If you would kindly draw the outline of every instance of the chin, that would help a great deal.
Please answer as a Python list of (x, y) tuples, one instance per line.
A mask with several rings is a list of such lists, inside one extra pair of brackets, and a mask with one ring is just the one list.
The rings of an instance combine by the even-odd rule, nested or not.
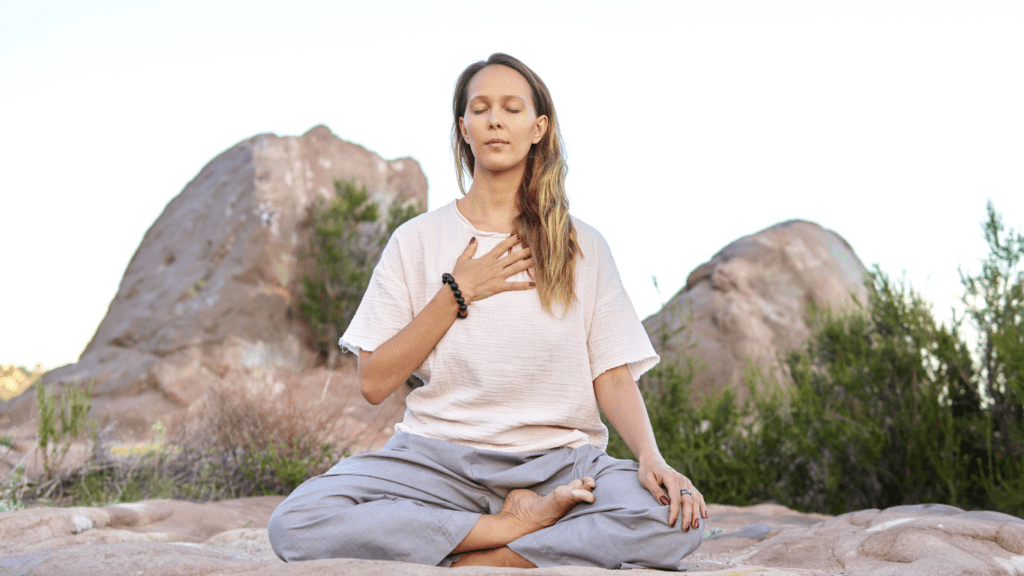
[(499, 173), (511, 170), (525, 164), (526, 159), (524, 158), (517, 162), (501, 161), (497, 159), (493, 159), (481, 161), (481, 159), (477, 157), (476, 163), (490, 172)]

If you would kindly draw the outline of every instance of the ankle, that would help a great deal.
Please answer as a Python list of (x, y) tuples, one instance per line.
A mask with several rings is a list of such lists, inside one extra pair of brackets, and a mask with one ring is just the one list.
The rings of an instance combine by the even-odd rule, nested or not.
[(471, 552), (463, 554), (459, 560), (451, 565), (452, 567), (473, 566), (508, 567), (511, 568), (536, 568), (537, 566), (511, 550), (507, 547)]

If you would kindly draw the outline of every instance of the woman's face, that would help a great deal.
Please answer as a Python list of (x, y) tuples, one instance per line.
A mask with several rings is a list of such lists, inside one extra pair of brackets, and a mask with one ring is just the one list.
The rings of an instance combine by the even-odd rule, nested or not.
[(547, 116), (537, 116), (532, 99), (532, 91), (526, 79), (519, 73), (511, 68), (500, 65), (491, 65), (484, 68), (471, 79), (468, 86), (467, 108), (459, 121), (461, 135), (469, 145), (475, 158), (475, 170), (483, 169), (493, 172), (502, 172), (523, 166), (532, 145), (538, 143), (546, 132), (548, 121)]

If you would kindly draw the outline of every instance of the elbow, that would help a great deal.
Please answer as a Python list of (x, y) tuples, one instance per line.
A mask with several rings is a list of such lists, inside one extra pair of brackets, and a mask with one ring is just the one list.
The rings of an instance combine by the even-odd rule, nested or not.
[(361, 390), (362, 396), (372, 405), (379, 405), (384, 401), (385, 397), (375, 393), (371, 390), (367, 389), (366, 387), (362, 387)]
[(359, 377), (360, 391), (365, 400), (373, 405), (379, 405), (386, 399), (386, 395), (380, 393), (380, 386), (375, 386), (372, 380), (365, 377), (360, 371)]
[(372, 377), (368, 377), (367, 371), (371, 356), (371, 352), (360, 351), (357, 374), (360, 391), (363, 397), (372, 405), (378, 405), (382, 403), (387, 395), (380, 394), (381, 387)]

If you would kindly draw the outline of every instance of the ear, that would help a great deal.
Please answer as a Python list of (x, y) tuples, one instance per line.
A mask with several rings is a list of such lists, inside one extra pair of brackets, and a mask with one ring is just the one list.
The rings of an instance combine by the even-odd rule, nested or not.
[(548, 128), (548, 118), (545, 114), (536, 118), (534, 129), (535, 127), (534, 135), (532, 139), (532, 143), (535, 144), (539, 143), (546, 133)]
[(465, 126), (464, 119), (460, 116), (458, 119), (459, 129), (462, 136), (464, 140), (468, 141), (468, 132)]

